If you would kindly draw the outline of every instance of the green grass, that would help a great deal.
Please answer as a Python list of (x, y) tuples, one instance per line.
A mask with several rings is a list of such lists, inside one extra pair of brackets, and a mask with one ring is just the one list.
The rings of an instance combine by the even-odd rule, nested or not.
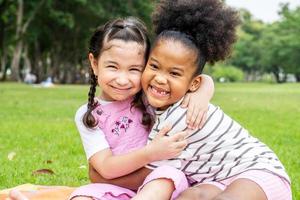
[[(57, 86), (53, 88), (40, 88), (27, 85), (8, 83), (0, 83), (0, 189), (10, 187), (29, 182), (35, 184), (76, 186), (88, 183), (87, 174), (87, 169), (79, 167), (87, 164), (79, 137), (73, 120), (76, 109), (86, 101), (88, 86)], [(224, 111), (243, 125), (255, 136), (271, 147), (276, 153), (285, 166), (288, 173), (292, 179), (293, 199), (300, 199), (300, 161), (299, 157), (300, 153), (300, 84), (284, 84), (280, 85), (266, 84), (243, 84), (217, 84), (213, 103), (219, 105)], [(32, 175), (33, 170), (44, 168), (53, 170), (55, 174)], [(11, 152), (16, 152), (15, 157), (10, 161), (7, 156)]]

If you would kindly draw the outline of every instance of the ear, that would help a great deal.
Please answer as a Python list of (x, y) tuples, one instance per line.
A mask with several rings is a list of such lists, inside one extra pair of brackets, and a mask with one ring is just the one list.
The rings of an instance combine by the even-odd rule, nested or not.
[(189, 87), (189, 91), (194, 92), (200, 87), (201, 83), (201, 77), (202, 76), (198, 75), (197, 76), (193, 78), (192, 82), (191, 82)]
[(89, 61), (95, 75), (98, 75), (98, 62), (97, 57), (96, 59), (92, 53), (89, 53), (88, 57), (89, 59)]

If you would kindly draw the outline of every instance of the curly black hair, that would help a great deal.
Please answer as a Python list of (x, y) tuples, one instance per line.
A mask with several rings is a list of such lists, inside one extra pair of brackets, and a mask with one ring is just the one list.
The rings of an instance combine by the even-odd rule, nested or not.
[[(227, 6), (220, 0), (161, 0), (157, 5), (152, 17), (155, 32), (158, 36), (158, 41), (163, 32), (167, 31), (180, 32), (181, 36), (180, 37), (184, 36), (193, 42), (200, 52), (197, 54), (200, 54), (198, 59), (204, 59), (204, 63), (199, 63), (203, 69), (205, 62), (213, 63), (220, 60), (223, 60), (230, 55), (232, 45), (236, 40), (236, 27), (240, 24), (240, 19), (237, 11)], [(178, 34), (176, 37), (173, 32), (173, 38), (178, 38)], [(172, 33), (168, 36), (172, 35)]]

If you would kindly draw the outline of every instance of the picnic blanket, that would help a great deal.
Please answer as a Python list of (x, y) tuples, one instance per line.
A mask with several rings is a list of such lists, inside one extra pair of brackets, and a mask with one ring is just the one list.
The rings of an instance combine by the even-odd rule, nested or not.
[(28, 196), (28, 199), (33, 200), (67, 200), (70, 194), (74, 191), (75, 187), (61, 186), (48, 186), (29, 184), (30, 183), (26, 184), (20, 185), (16, 187), (3, 190), (0, 191), (0, 200), (6, 200), (8, 199), (8, 195), (11, 190), (15, 189), (20, 191), (27, 196)]

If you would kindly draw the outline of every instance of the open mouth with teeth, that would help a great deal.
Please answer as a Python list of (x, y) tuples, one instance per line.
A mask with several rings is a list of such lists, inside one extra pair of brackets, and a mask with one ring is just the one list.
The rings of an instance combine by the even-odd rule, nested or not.
[(161, 97), (165, 97), (169, 96), (170, 92), (164, 89), (154, 86), (150, 85), (149, 90), (150, 88), (151, 93), (155, 96)]

